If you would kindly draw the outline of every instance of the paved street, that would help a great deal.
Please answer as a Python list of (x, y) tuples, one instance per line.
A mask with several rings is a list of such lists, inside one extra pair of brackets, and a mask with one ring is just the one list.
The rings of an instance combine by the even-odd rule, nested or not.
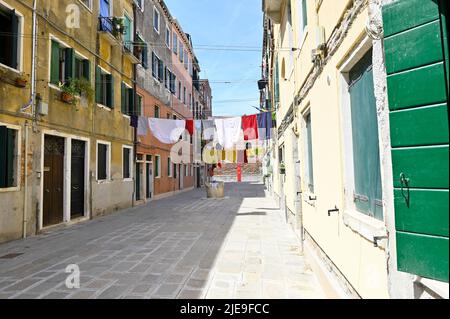
[[(227, 198), (220, 200), (206, 200), (204, 190), (192, 191), (113, 215), (48, 233), (34, 238), (0, 245), (0, 298), (209, 298), (321, 298), (322, 294), (315, 277), (298, 250), (298, 241), (292, 230), (283, 221), (284, 215), (277, 209), (273, 200), (265, 196), (263, 185), (245, 184), (227, 184)], [(68, 289), (65, 282), (68, 275), (65, 270), (69, 264), (78, 264), (81, 274), (79, 289)]]

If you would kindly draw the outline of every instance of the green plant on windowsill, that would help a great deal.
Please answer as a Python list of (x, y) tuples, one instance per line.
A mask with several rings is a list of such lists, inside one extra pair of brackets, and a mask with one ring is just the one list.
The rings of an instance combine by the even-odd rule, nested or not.
[(280, 169), (280, 174), (283, 175), (287, 174), (286, 173), (286, 168), (284, 162), (281, 162), (280, 164), (279, 171)]
[(125, 30), (124, 19), (121, 17), (114, 17), (112, 18), (113, 30), (113, 34), (116, 38), (117, 37), (124, 34)]
[(87, 79), (83, 78), (73, 78), (75, 79), (70, 79), (65, 83), (59, 83), (59, 87), (61, 90), (61, 100), (66, 103), (74, 105), (78, 104), (80, 96), (84, 96), (88, 99), (89, 103), (92, 103), (94, 94), (94, 91), (90, 83)]

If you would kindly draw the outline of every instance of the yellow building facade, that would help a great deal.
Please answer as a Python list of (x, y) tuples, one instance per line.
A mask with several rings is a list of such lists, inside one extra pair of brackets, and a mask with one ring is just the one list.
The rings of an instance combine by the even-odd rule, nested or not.
[[(18, 40), (6, 42), (14, 48), (2, 55), (0, 66), (0, 125), (6, 133), (2, 135), (10, 146), (2, 163), (2, 172), (15, 178), (6, 178), (0, 189), (1, 212), (0, 217), (0, 242), (27, 236), (60, 224), (72, 224), (132, 206), (134, 193), (134, 130), (130, 123), (134, 108), (132, 101), (124, 107), (122, 87), (134, 88), (134, 65), (140, 61), (135, 57), (133, 21), (134, 2), (130, 0), (116, 1), (56, 1), (44, 0), (30, 1), (1, 0), (0, 5), (1, 13), (9, 18), (14, 25), (1, 24), (3, 37)], [(11, 60), (11, 55), (17, 56), (17, 62)]]

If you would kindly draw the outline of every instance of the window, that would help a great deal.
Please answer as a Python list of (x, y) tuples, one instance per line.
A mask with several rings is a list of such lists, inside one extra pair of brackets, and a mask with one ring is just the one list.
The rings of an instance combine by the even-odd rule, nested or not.
[(18, 141), (18, 130), (9, 128), (0, 124), (0, 189), (5, 188), (9, 188), (18, 186), (17, 179), (17, 160), (19, 152)]
[(80, 0), (87, 8), (92, 9), (92, 0)]
[(154, 111), (154, 118), (160, 118), (160, 110), (159, 106), (155, 106)]
[(178, 178), (177, 164), (173, 164), (173, 176), (175, 179)]
[(136, 104), (136, 110), (137, 116), (142, 116), (143, 114), (143, 97), (141, 95), (137, 94), (136, 97), (137, 97)]
[(171, 32), (168, 26), (166, 26), (166, 31), (165, 42), (167, 47), (170, 48), (171, 40)]
[(305, 129), (305, 149), (307, 158), (305, 162), (306, 164), (306, 179), (307, 187), (309, 192), (314, 193), (314, 182), (313, 167), (313, 163), (312, 132), (311, 111), (304, 117)]
[(178, 98), (181, 102), (182, 87), (181, 81), (179, 81), (178, 84)]
[(306, 0), (297, 0), (298, 4), (299, 20), (299, 43), (301, 44), (303, 40), (306, 27), (308, 22), (307, 19), (307, 5)]
[(155, 79), (162, 83), (164, 79), (164, 65), (162, 60), (153, 52), (152, 53), (152, 74)]
[(167, 167), (168, 173), (167, 171), (168, 177), (172, 177), (172, 166), (171, 159), (172, 158), (168, 157), (167, 162)]
[(183, 166), (183, 167), (185, 175), (186, 178), (188, 175), (188, 167), (185, 163)]
[(381, 174), (379, 149), (378, 128), (376, 102), (374, 94), (374, 88), (372, 64), (372, 50), (371, 50), (349, 71), (349, 87), (351, 115), (351, 122), (353, 149), (354, 189), (354, 201), (357, 210), (362, 213), (383, 221), (382, 201)]
[(121, 88), (121, 110), (122, 114), (129, 115), (133, 115), (134, 113), (134, 108), (135, 94), (134, 89), (130, 87), (122, 81)]
[(75, 56), (75, 65), (74, 78), (81, 79), (83, 78), (89, 81), (90, 81), (90, 61), (79, 56)]
[(188, 53), (185, 49), (184, 54), (184, 66), (187, 71), (188, 68), (188, 63), (189, 65), (188, 57)]
[(186, 104), (186, 87), (184, 87), (183, 90), (183, 103)]
[(166, 89), (170, 89), (171, 83), (172, 74), (170, 70), (168, 69), (170, 68), (165, 67), (165, 79), (164, 77), (165, 87)]
[(182, 42), (181, 41), (180, 39), (179, 46), (179, 57), (180, 63), (181, 61), (183, 64), (184, 59), (184, 55), (183, 57), (184, 51), (184, 47)]
[(144, 41), (140, 35), (137, 35), (137, 43), (136, 45), (140, 47), (140, 62), (143, 68), (148, 69), (148, 44)]
[(110, 179), (110, 153), (111, 155), (110, 147), (110, 143), (102, 142), (97, 142), (97, 181), (105, 181)]
[(131, 179), (132, 177), (132, 164), (131, 166), (132, 160), (132, 148), (127, 146), (123, 146), (123, 171), (122, 169), (123, 175), (123, 179)]
[(9, 9), (0, 4), (0, 41), (1, 45), (0, 52), (0, 64), (4, 65), (13, 69), (18, 70), (20, 69), (20, 64), (19, 60), (20, 54), (22, 37), (18, 35), (22, 33), (21, 26), (21, 18), (14, 9)]
[(170, 90), (172, 94), (176, 94), (176, 75), (172, 73), (169, 75), (171, 76), (170, 83)]
[(176, 33), (174, 32), (173, 31), (173, 35), (172, 39), (173, 43), (173, 48), (172, 48), (174, 53), (177, 54), (178, 54), (178, 37)]
[(81, 61), (82, 59), (76, 57), (74, 49), (66, 47), (59, 42), (53, 39), (51, 42), (51, 50), (50, 73), (50, 83), (55, 85), (59, 85), (59, 83), (64, 83), (71, 79), (84, 74), (84, 73), (89, 74), (89, 61), (85, 60)]
[(111, 74), (107, 73), (97, 66), (96, 73), (96, 103), (109, 108), (114, 108), (114, 78)]
[(156, 7), (154, 7), (153, 14), (153, 25), (154, 29), (158, 34), (160, 31), (160, 14)]
[(154, 174), (155, 178), (160, 178), (161, 166), (160, 159), (160, 155), (155, 155), (154, 170)]
[(133, 22), (131, 18), (125, 13), (124, 14), (124, 19), (123, 17), (124, 25), (124, 34), (123, 39), (124, 43), (124, 47), (128, 52), (132, 52), (133, 51), (134, 37)]
[(144, 0), (135, 0), (135, 2), (138, 8), (143, 12), (144, 10)]

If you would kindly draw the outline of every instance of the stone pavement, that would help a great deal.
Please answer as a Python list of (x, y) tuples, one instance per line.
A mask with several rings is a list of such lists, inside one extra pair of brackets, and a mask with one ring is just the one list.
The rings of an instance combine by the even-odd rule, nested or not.
[[(247, 183), (237, 184), (229, 183), (227, 187), (227, 198), (220, 200), (206, 200), (204, 190), (195, 190), (115, 214), (27, 239), (0, 245), (0, 299), (9, 298), (77, 298), (81, 299), (94, 298), (108, 299), (121, 298), (322, 298), (323, 296), (316, 279), (298, 249), (298, 242), (294, 233), (284, 221), (284, 215), (277, 209), (273, 200), (265, 195), (263, 185)], [(72, 264), (78, 265), (80, 270), (80, 289), (70, 289), (66, 287), (66, 267)], [(15, 257), (5, 258), (10, 254), (21, 254)]]

